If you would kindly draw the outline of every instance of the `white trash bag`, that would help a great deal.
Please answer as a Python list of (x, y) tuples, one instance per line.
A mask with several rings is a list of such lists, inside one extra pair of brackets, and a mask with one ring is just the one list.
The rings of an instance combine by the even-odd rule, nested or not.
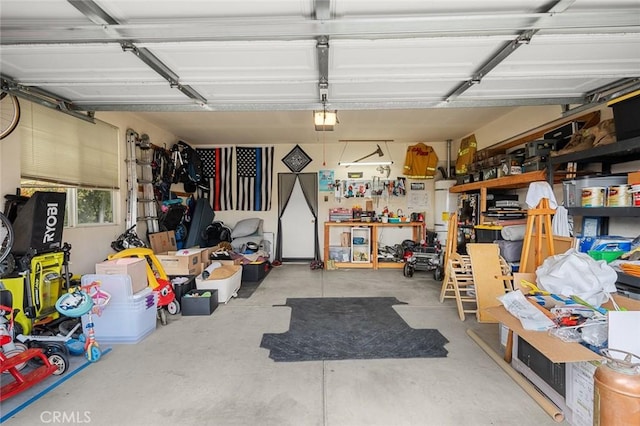
[(617, 277), (615, 270), (604, 261), (596, 261), (587, 254), (579, 252), (574, 249), (570, 249), (563, 254), (554, 255), (545, 259), (542, 265), (536, 269), (536, 280), (538, 287), (551, 293), (567, 296), (575, 295), (597, 308), (609, 298), (608, 293), (618, 292), (615, 284)]

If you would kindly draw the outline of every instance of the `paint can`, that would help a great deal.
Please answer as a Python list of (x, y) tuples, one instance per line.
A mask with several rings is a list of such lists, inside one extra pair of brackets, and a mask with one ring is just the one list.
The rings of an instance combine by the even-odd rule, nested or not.
[(620, 185), (609, 186), (607, 192), (607, 207), (628, 207), (632, 205), (632, 199), (631, 186), (626, 184)]
[(581, 207), (604, 207), (605, 205), (606, 192), (607, 188), (603, 187), (583, 187), (581, 194)]
[(636, 207), (640, 207), (640, 184), (635, 184), (631, 186), (632, 200), (632, 206)]

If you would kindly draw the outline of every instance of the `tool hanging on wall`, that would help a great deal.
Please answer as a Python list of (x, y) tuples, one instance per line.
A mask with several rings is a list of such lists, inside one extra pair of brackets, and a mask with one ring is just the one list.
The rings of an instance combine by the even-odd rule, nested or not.
[(376, 168), (377, 169), (375, 170), (382, 174), (384, 174), (386, 171), (386, 178), (389, 178), (391, 170), (390, 166), (388, 165), (383, 166), (381, 165)]
[(377, 149), (373, 152), (372, 153), (360, 158), (356, 160), (353, 161), (355, 162), (359, 162), (363, 160), (373, 156), (377, 154), (380, 157), (384, 156), (384, 153), (381, 148), (380, 145), (377, 145)]
[(343, 186), (340, 180), (338, 179), (339, 180), (335, 180), (334, 189), (334, 196), (337, 202), (341, 203), (342, 198), (343, 194)]

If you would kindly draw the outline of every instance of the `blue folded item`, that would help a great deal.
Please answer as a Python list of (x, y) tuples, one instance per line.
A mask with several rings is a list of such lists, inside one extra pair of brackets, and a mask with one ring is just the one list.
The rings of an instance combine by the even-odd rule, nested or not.
[(619, 236), (600, 236), (598, 237), (581, 237), (579, 240), (579, 251), (585, 253), (592, 251), (622, 251), (626, 252), (631, 250), (631, 246), (632, 240), (628, 238)]

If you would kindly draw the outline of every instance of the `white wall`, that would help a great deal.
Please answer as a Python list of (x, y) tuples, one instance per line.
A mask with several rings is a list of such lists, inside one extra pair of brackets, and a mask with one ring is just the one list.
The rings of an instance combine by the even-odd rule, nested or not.
[[(120, 166), (121, 181), (117, 225), (74, 228), (65, 229), (64, 240), (72, 245), (71, 257), (73, 273), (82, 274), (94, 272), (94, 264), (113, 252), (109, 245), (124, 229), (126, 209), (126, 178), (125, 155), (126, 129), (131, 128), (140, 134), (147, 133), (155, 145), (171, 147), (177, 140), (176, 136), (141, 119), (133, 113), (113, 113), (103, 112), (96, 114), (98, 118), (119, 128), (121, 161)], [(345, 147), (344, 142), (319, 143), (300, 143), (301, 147), (313, 160), (302, 172), (317, 172), (321, 170), (335, 170), (335, 179), (346, 179), (349, 171), (362, 171), (364, 179), (376, 176), (386, 177), (375, 170), (376, 166), (352, 166), (348, 168), (337, 165), (338, 161), (352, 161), (376, 150), (376, 143), (351, 142)], [(526, 107), (520, 108), (505, 116), (478, 129), (475, 133), (480, 149), (529, 131), (561, 117), (560, 106), (548, 107)], [(277, 233), (277, 174), (291, 172), (281, 160), (295, 145), (291, 144), (280, 144), (275, 146), (274, 180), (272, 210), (265, 212), (237, 211), (216, 211), (216, 219), (232, 227), (241, 219), (252, 217), (264, 218), (264, 231)], [(20, 183), (19, 159), (21, 138), (26, 136), (17, 131), (0, 142), (0, 194), (13, 194)], [(333, 207), (350, 207), (356, 204), (364, 205), (364, 200), (360, 198), (336, 200), (331, 192), (321, 192), (319, 199), (319, 216), (318, 226), (321, 248), (323, 244), (323, 224), (328, 218), (328, 210)], [(390, 179), (401, 176), (407, 147), (421, 140), (410, 143), (382, 145), (386, 160), (389, 156), (395, 162), (391, 167)], [(373, 206), (378, 213), (386, 206), (393, 212), (401, 208), (406, 215), (412, 212), (407, 209), (407, 197), (391, 198), (386, 201), (382, 199)], [(635, 222), (621, 219), (612, 222), (612, 232), (628, 235), (635, 235), (640, 233)], [(434, 180), (427, 180), (425, 187), (430, 206), (426, 216), (427, 227), (433, 230), (434, 218)], [(402, 230), (388, 231), (382, 238), (382, 243), (389, 245), (400, 242), (411, 236)], [(439, 166), (444, 166), (448, 147), (445, 141), (422, 141), (434, 148), (439, 158)], [(456, 160), (459, 141), (454, 141), (452, 149), (452, 163)], [(28, 119), (30, 111), (28, 102), (23, 102), (23, 119)], [(610, 109), (603, 107), (602, 112), (603, 119), (611, 116)], [(442, 178), (438, 172), (436, 179)], [(144, 235), (144, 228), (139, 234)], [(411, 179), (406, 185), (410, 187)]]
[[(346, 147), (344, 142), (327, 143), (324, 147), (321, 143), (298, 144), (313, 161), (301, 172), (308, 173), (316, 173), (320, 170), (334, 170), (335, 179), (347, 179), (347, 172), (363, 172), (363, 179), (371, 179), (374, 175), (386, 179), (386, 174), (381, 174), (376, 170), (376, 166), (338, 166), (338, 161), (352, 161), (369, 154), (376, 150), (376, 142), (351, 142)], [(265, 212), (243, 211), (217, 211), (214, 220), (221, 220), (232, 228), (241, 219), (256, 217), (264, 219), (264, 232), (272, 232), (277, 235), (278, 204), (277, 189), (277, 173), (292, 173), (281, 160), (296, 146), (288, 144), (275, 145), (274, 183), (272, 203), (272, 210)], [(354, 205), (359, 204), (364, 208), (366, 199), (360, 198), (343, 198), (339, 201), (334, 196), (333, 192), (321, 192), (319, 196), (318, 214), (318, 229), (321, 249), (324, 243), (324, 222), (329, 220), (329, 209), (336, 207), (350, 208)], [(386, 156), (377, 159), (386, 160), (390, 157), (394, 163), (391, 167), (390, 179), (394, 179), (400, 176), (404, 176), (403, 169), (407, 146), (414, 144), (396, 144), (380, 145)], [(374, 202), (374, 209), (379, 213), (386, 206), (392, 211), (402, 210), (406, 216), (413, 212), (407, 208), (408, 197), (390, 197), (387, 201), (380, 199), (378, 203)], [(411, 238), (411, 233), (400, 230), (386, 229), (382, 242), (388, 244), (398, 243), (405, 239)], [(435, 150), (440, 161), (439, 165), (444, 166), (446, 157), (446, 142), (424, 142)], [(425, 180), (425, 191), (429, 200), (433, 203), (434, 193), (434, 179)], [(426, 221), (429, 229), (433, 229), (434, 219), (434, 212), (432, 207), (427, 213)], [(407, 180), (408, 188), (413, 180)], [(436, 177), (440, 180), (441, 174), (437, 173)], [(452, 157), (455, 161), (455, 152)]]
[[(120, 157), (124, 160), (120, 162), (120, 195), (117, 208), (116, 225), (85, 226), (74, 228), (65, 228), (63, 235), (63, 240), (71, 244), (71, 272), (77, 274), (95, 273), (95, 263), (102, 261), (114, 251), (109, 247), (111, 243), (124, 229), (124, 222), (126, 207), (126, 168), (124, 162), (126, 129), (130, 127), (141, 134), (146, 133), (150, 135), (152, 142), (161, 145), (165, 143), (175, 143), (175, 137), (171, 134), (138, 118), (134, 114), (114, 113), (97, 114), (97, 118), (116, 126), (119, 128)], [(0, 194), (15, 194), (16, 190), (20, 185), (20, 168), (21, 142), (31, 140), (31, 135), (25, 133), (19, 128), (0, 142)], [(21, 120), (31, 120), (31, 103), (21, 100)], [(61, 162), (60, 167), (65, 167)]]
[[(478, 145), (478, 149), (483, 149), (504, 141), (532, 133), (541, 127), (545, 127), (549, 123), (562, 118), (562, 109), (558, 106), (548, 106), (544, 107), (525, 107), (519, 108), (492, 122), (474, 131)], [(640, 223), (634, 218), (622, 218), (617, 217), (609, 219), (609, 235), (619, 235), (633, 238), (640, 235)], [(621, 164), (612, 166), (612, 173), (621, 173), (640, 169), (640, 161)], [(600, 110), (600, 120), (613, 118), (613, 110), (605, 105), (582, 112), (579, 116), (592, 111)], [(563, 202), (562, 184), (555, 184), (554, 193), (559, 204)], [(527, 188), (516, 191), (523, 203), (526, 196)], [(576, 218), (575, 230), (579, 231), (581, 227), (581, 218)], [(594, 163), (593, 167), (589, 165), (589, 170), (598, 170), (599, 165)]]

